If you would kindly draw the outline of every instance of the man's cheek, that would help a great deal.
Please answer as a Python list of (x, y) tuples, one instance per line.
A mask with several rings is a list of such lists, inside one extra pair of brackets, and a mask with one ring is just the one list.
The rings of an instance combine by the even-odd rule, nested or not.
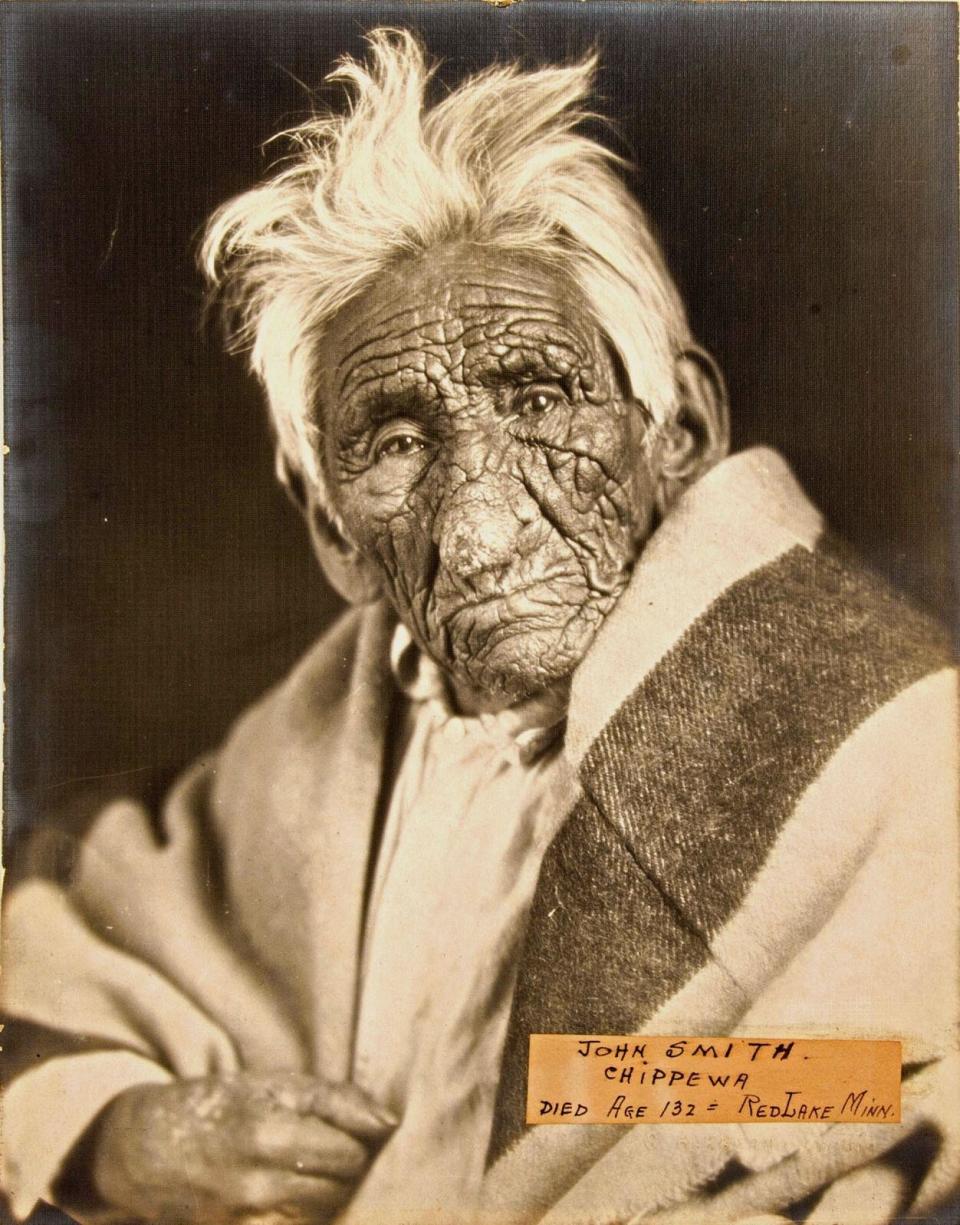
[(404, 516), (412, 499), (410, 490), (412, 478), (407, 466), (402, 464), (382, 463), (367, 471), (350, 491), (350, 509), (352, 517), (362, 525), (363, 532), (368, 536), (381, 533), (395, 520)]
[(415, 607), (429, 592), (430, 578), (436, 567), (432, 559), (437, 551), (433, 547), (430, 529), (431, 520), (422, 511), (419, 515), (414, 508), (407, 508), (379, 522), (371, 535), (370, 554), (375, 557), (402, 611)]
[(543, 516), (575, 556), (591, 556), (598, 561), (612, 557), (619, 561), (632, 536), (631, 525), (630, 500), (625, 489), (610, 473), (609, 469), (591, 456), (569, 452), (549, 451), (544, 457), (529, 457), (523, 465), (522, 478), (525, 486)]

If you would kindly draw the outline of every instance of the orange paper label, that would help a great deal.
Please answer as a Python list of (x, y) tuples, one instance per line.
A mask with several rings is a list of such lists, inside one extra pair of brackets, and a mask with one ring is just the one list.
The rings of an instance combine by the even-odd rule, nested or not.
[(901, 1046), (900, 1041), (621, 1036), (533, 1034), (530, 1043), (526, 1122), (530, 1124), (601, 1123), (611, 1124), (740, 1122), (896, 1123), (900, 1121)]

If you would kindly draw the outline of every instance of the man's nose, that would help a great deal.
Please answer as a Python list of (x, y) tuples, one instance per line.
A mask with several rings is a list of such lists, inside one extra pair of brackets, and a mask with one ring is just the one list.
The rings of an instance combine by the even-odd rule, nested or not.
[(441, 563), (448, 573), (458, 578), (469, 579), (485, 572), (502, 570), (517, 560), (522, 530), (536, 517), (535, 503), (517, 482), (505, 477), (491, 478), (481, 478), (463, 485), (448, 501), (441, 514), (438, 526), (437, 541)]

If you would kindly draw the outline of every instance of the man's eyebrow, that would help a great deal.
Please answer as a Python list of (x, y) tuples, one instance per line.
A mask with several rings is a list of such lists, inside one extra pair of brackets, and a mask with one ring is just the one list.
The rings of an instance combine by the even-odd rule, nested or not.
[(566, 353), (576, 364), (583, 366), (592, 364), (594, 355), (589, 341), (572, 327), (556, 317), (545, 319), (528, 315), (522, 320), (511, 320), (500, 329), (484, 328), (487, 338), (497, 346), (499, 351), (482, 353), (467, 361), (472, 365), (483, 365), (488, 361), (502, 363), (511, 360), (553, 366), (550, 356), (550, 350)]
[[(555, 341), (543, 341), (537, 338), (525, 338), (522, 344), (511, 345), (506, 353), (484, 353), (468, 363), (469, 369), (473, 371), (481, 371), (485, 375), (499, 373), (508, 378), (518, 374), (541, 373), (555, 377), (558, 373), (555, 362), (548, 356), (547, 349), (561, 347), (567, 352), (568, 346), (559, 346)], [(578, 368), (584, 364), (579, 357), (579, 353), (569, 350)]]
[(405, 416), (424, 421), (435, 413), (436, 407), (427, 393), (426, 387), (420, 384), (388, 390), (376, 385), (382, 381), (378, 376), (372, 376), (358, 388), (354, 388), (344, 402), (340, 418), (341, 426), (349, 433), (355, 433), (396, 416)]

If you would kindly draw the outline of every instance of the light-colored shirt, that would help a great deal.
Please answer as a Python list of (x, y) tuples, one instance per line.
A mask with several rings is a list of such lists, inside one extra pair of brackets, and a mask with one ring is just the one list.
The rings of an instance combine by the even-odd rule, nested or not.
[(402, 626), (393, 641), (393, 671), (407, 697), (407, 744), (390, 798), (375, 869), (366, 923), (354, 1061), (354, 1081), (402, 1120), (359, 1191), (347, 1217), (425, 1221), (433, 1208), (439, 1221), (460, 1217), (480, 1181), (491, 1123), (501, 1054), (515, 978), (516, 955), (543, 854), (564, 815), (561, 699), (539, 699), (494, 715), (460, 716), (454, 710), (438, 668), (414, 646)]

